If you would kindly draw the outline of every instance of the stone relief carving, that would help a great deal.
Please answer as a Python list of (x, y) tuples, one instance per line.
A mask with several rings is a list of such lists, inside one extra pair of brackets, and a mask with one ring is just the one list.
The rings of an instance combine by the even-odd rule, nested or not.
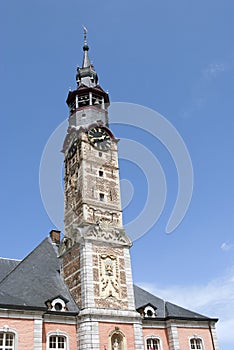
[(65, 236), (60, 244), (59, 251), (59, 255), (62, 255), (66, 251), (71, 248), (74, 244), (86, 239), (111, 243), (119, 244), (125, 246), (131, 246), (131, 242), (127, 235), (125, 234), (124, 229), (119, 229), (111, 226), (111, 222), (105, 220), (100, 223), (99, 221), (96, 225), (89, 225), (79, 226), (74, 224), (69, 228), (67, 232), (67, 236)]
[(100, 269), (100, 296), (105, 298), (112, 297), (119, 299), (120, 294), (119, 283), (119, 275), (117, 258), (113, 255), (101, 254), (100, 257), (99, 261)]
[(98, 222), (98, 224), (93, 226), (86, 234), (87, 238), (110, 242), (117, 243), (130, 246), (131, 245), (131, 241), (130, 240), (125, 233), (123, 229), (119, 229), (114, 227), (111, 227), (111, 223), (102, 223)]

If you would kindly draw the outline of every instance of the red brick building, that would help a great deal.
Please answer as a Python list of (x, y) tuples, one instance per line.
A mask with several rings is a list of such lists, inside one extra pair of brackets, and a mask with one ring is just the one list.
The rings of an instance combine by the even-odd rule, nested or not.
[(98, 84), (98, 76), (89, 59), (85, 32), (83, 67), (77, 69), (77, 89), (69, 92), (67, 102), (69, 109), (69, 125), (63, 147), (64, 156), (65, 228), (64, 236), (61, 241), (59, 231), (53, 231), (22, 261), (0, 258), (0, 350), (47, 350), (51, 349), (82, 350), (86, 349), (101, 350), (185, 350), (193, 349), (219, 350), (215, 328), (217, 320), (204, 316), (161, 299), (133, 284), (130, 257), (131, 242), (123, 228), (120, 195), (117, 140), (109, 128), (108, 119), (109, 96)]

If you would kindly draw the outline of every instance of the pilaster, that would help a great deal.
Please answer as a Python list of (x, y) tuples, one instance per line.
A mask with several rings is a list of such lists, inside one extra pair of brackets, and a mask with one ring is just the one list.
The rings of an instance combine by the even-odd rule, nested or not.
[(210, 324), (210, 331), (212, 339), (212, 343), (213, 343), (214, 350), (219, 350), (219, 347), (217, 335), (215, 325), (215, 323), (211, 323), (213, 324)]
[(141, 323), (136, 324), (135, 322), (134, 326), (134, 330), (135, 346), (135, 350), (143, 350), (144, 348), (144, 343), (142, 329), (142, 323)]
[(81, 307), (84, 308), (90, 308), (95, 307), (94, 298), (94, 291), (93, 270), (93, 256), (92, 243), (90, 242), (85, 241), (81, 248), (81, 254), (80, 258), (81, 268)]
[(87, 316), (85, 320), (84, 320), (79, 323), (78, 334), (78, 349), (81, 350), (85, 350), (89, 349), (96, 350), (100, 350), (99, 339), (99, 331), (98, 322), (96, 322), (86, 319), (89, 317)]
[(135, 303), (133, 285), (132, 276), (132, 272), (130, 255), (129, 248), (124, 248), (125, 269), (126, 279), (127, 290), (128, 300), (128, 309), (131, 310), (135, 310)]
[(173, 324), (169, 324), (168, 328), (167, 329), (168, 334), (168, 338), (170, 349), (171, 350), (180, 350), (179, 339), (178, 335), (177, 326)]
[(35, 319), (34, 322), (34, 350), (42, 350), (42, 328), (43, 322), (42, 318), (38, 319)]

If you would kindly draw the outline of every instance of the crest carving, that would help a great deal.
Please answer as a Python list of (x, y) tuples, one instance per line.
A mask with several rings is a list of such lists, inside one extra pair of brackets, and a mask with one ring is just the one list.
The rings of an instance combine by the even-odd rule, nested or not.
[(112, 297), (119, 299), (120, 290), (119, 285), (119, 271), (118, 266), (117, 259), (114, 255), (101, 254), (100, 257), (99, 261), (100, 265), (100, 296), (105, 298)]

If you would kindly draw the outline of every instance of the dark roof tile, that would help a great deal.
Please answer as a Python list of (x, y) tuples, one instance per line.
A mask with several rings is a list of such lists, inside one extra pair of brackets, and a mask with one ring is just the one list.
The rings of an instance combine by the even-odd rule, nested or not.
[(20, 260), (16, 260), (3, 258), (0, 258), (0, 281), (8, 275), (20, 262)]

